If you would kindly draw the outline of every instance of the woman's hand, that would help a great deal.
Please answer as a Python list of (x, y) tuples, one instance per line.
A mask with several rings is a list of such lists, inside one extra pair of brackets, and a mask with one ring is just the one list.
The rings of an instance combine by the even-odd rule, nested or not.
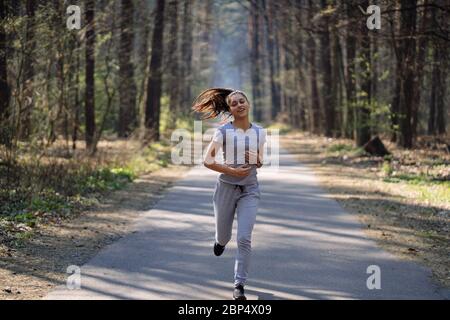
[(249, 175), (252, 167), (247, 164), (234, 168), (233, 167), (229, 167), (229, 173), (227, 174), (237, 177), (245, 177)]

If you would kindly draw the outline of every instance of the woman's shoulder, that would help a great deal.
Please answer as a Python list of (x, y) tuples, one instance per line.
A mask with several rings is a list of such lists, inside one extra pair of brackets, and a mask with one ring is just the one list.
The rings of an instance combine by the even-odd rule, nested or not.
[(234, 129), (233, 128), (233, 127), (231, 123), (232, 122), (228, 122), (224, 123), (218, 126), (217, 129), (218, 130)]
[(252, 127), (256, 130), (261, 131), (259, 130), (264, 131), (266, 130), (263, 126), (256, 123), (252, 123)]

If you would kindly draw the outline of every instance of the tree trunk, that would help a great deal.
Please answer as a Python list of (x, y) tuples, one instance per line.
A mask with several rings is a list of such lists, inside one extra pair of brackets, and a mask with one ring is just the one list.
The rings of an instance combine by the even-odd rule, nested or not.
[(439, 84), (437, 90), (436, 104), (437, 120), (437, 130), (438, 134), (442, 135), (446, 133), (446, 116), (445, 112), (448, 112), (448, 108), (446, 108), (445, 101), (447, 87), (446, 86), (447, 74), (445, 71), (448, 67), (448, 61), (445, 59), (448, 59), (448, 43), (442, 43), (442, 49), (440, 50), (439, 59), (441, 65), (444, 71), (439, 73)]
[(346, 33), (346, 96), (347, 100), (346, 105), (345, 112), (343, 116), (346, 136), (348, 138), (355, 139), (355, 120), (354, 115), (356, 99), (355, 67), (356, 49), (356, 38), (354, 35), (354, 25), (353, 21), (357, 16), (357, 8), (353, 0), (346, 3), (346, 11), (348, 22)]
[(134, 67), (132, 59), (134, 48), (134, 7), (133, 0), (121, 0), (120, 32), (119, 61), (119, 99), (118, 136), (121, 137), (128, 137), (131, 132), (136, 128), (137, 124), (136, 95), (137, 90), (134, 78)]
[(171, 0), (168, 5), (168, 18), (169, 34), (170, 40), (167, 49), (167, 54), (168, 58), (167, 60), (169, 73), (168, 76), (168, 85), (167, 89), (169, 96), (169, 105), (171, 118), (168, 124), (171, 129), (175, 128), (177, 115), (181, 108), (180, 105), (180, 87), (179, 83), (180, 79), (180, 63), (178, 41), (179, 26), (178, 25), (178, 0)]
[[(446, 133), (446, 118), (448, 115), (448, 101), (445, 105), (445, 101), (447, 96), (447, 85), (449, 65), (449, 53), (450, 47), (449, 42), (442, 39), (436, 39), (435, 44), (435, 66), (440, 69), (437, 73), (437, 80), (438, 84), (436, 87), (435, 97), (436, 119), (436, 128), (438, 134), (443, 135)], [(436, 24), (435, 29), (440, 29), (439, 24), (445, 21), (447, 22), (446, 26), (448, 27), (448, 14), (442, 11), (434, 8), (435, 16), (432, 23)], [(443, 5), (444, 1), (440, 1), (437, 3)]]
[(150, 72), (147, 89), (147, 97), (145, 119), (145, 124), (147, 131), (146, 141), (159, 141), (160, 137), (160, 129), (159, 131), (160, 118), (162, 79), (162, 73), (163, 43), (164, 19), (164, 14), (165, 0), (158, 0), (156, 5), (155, 12), (154, 30), (152, 42), (152, 53), (150, 65)]
[(80, 105), (81, 102), (79, 97), (80, 85), (80, 55), (78, 51), (80, 44), (78, 38), (76, 38), (75, 41), (76, 63), (74, 72), (76, 73), (75, 79), (74, 93), (74, 103), (73, 110), (74, 116), (72, 128), (72, 149), (75, 150), (76, 148), (76, 142), (78, 138), (78, 134), (80, 123), (80, 114), (81, 110)]
[(426, 53), (427, 45), (428, 41), (426, 36), (424, 35), (429, 24), (429, 13), (428, 0), (424, 0), (423, 5), (425, 6), (421, 20), (420, 34), (424, 34), (419, 38), (417, 45), (417, 55), (415, 71), (414, 87), (413, 92), (414, 97), (412, 101), (413, 105), (411, 106), (412, 112), (412, 124), (413, 144), (417, 135), (418, 119), (419, 110), (421, 98), (421, 86), (423, 77), (423, 73), (426, 57)]
[[(311, 82), (311, 103), (310, 107), (311, 121), (311, 131), (315, 134), (319, 134), (321, 130), (320, 123), (321, 125), (321, 109), (319, 96), (318, 89), (317, 77), (316, 54), (316, 44), (314, 36), (311, 32), (308, 38), (308, 49), (309, 70)], [(313, 16), (313, 0), (308, 0), (308, 22), (311, 23)]]
[[(54, 0), (54, 7), (55, 11), (54, 22), (55, 28), (56, 52), (56, 77), (58, 81), (58, 107), (56, 117), (54, 120), (58, 125), (59, 132), (64, 132), (64, 120), (62, 123), (60, 118), (64, 119), (67, 112), (66, 107), (66, 103), (65, 82), (66, 82), (64, 69), (66, 56), (65, 58), (66, 52), (64, 46), (64, 37), (61, 29), (57, 27), (60, 22), (60, 17), (64, 15), (64, 10), (59, 0)], [(57, 137), (57, 133), (52, 131), (51, 142), (55, 141)]]
[(401, 62), (399, 54), (399, 50), (395, 35), (399, 33), (400, 31), (399, 23), (394, 23), (400, 19), (400, 14), (398, 10), (400, 9), (399, 2), (400, 1), (396, 1), (394, 5), (394, 9), (397, 10), (390, 18), (393, 22), (390, 29), (391, 35), (391, 44), (395, 58), (394, 84), (393, 88), (394, 88), (390, 111), (391, 115), (391, 142), (398, 142), (399, 120), (399, 110), (401, 82)]
[[(9, 87), (7, 77), (7, 53), (6, 32), (4, 28), (3, 24), (0, 24), (0, 123), (1, 127), (5, 126), (5, 123), (9, 117), (10, 88)], [(0, 0), (0, 20), (3, 21), (7, 16), (6, 0)], [(0, 143), (3, 143), (3, 137), (1, 137)], [(3, 136), (3, 129), (1, 133)]]
[(428, 124), (428, 129), (427, 131), (429, 135), (436, 135), (436, 105), (437, 95), (440, 79), (440, 66), (437, 62), (439, 56), (437, 48), (434, 48), (434, 57), (431, 80), (431, 91), (429, 107)]
[(182, 74), (181, 79), (183, 86), (181, 93), (182, 95), (182, 99), (181, 103), (182, 109), (182, 114), (187, 114), (187, 108), (183, 107), (192, 103), (192, 94), (191, 90), (192, 82), (192, 57), (193, 35), (192, 0), (185, 0), (184, 3), (183, 28), (182, 53), (182, 57), (183, 65), (181, 69)]
[[(95, 28), (95, 0), (86, 0), (85, 6), (86, 14), (86, 50), (85, 54), (86, 56), (85, 93), (85, 122), (86, 130), (85, 135), (86, 145), (86, 149), (91, 149), (96, 129), (95, 116), (95, 81), (94, 77), (95, 73), (95, 45), (96, 41)], [(92, 152), (95, 150), (88, 150)]]
[(24, 68), (23, 87), (23, 96), (25, 103), (24, 109), (21, 113), (21, 119), (19, 136), (22, 140), (28, 138), (31, 132), (31, 115), (34, 103), (33, 98), (33, 88), (34, 68), (34, 64), (33, 60), (35, 48), (35, 18), (36, 4), (35, 0), (26, 0), (26, 12), (27, 16), (26, 25), (26, 35)]
[(149, 51), (149, 36), (151, 32), (152, 26), (150, 22), (151, 19), (148, 8), (147, 0), (140, 0), (136, 3), (140, 10), (138, 10), (138, 26), (140, 41), (137, 53), (138, 58), (136, 61), (139, 79), (138, 98), (137, 102), (139, 114), (138, 121), (140, 127), (144, 127), (145, 119), (146, 88), (147, 86), (148, 80), (150, 56)]
[(341, 106), (340, 101), (340, 95), (339, 93), (341, 85), (340, 68), (340, 41), (337, 28), (334, 25), (331, 30), (332, 46), (330, 46), (332, 55), (332, 90), (333, 102), (332, 119), (331, 121), (333, 125), (334, 131), (332, 134), (335, 138), (341, 135), (342, 120), (342, 116), (339, 111)]
[[(399, 108), (402, 119), (400, 121), (400, 135), (399, 144), (405, 148), (412, 148), (413, 137), (412, 116), (412, 110), (414, 95), (413, 96), (414, 89), (416, 58), (416, 42), (414, 37), (416, 30), (416, 18), (417, 12), (415, 8), (417, 4), (417, 0), (401, 0), (401, 17), (400, 30), (402, 39), (399, 42), (399, 52), (401, 64), (401, 83)], [(407, 9), (411, 7), (415, 9)]]
[[(361, 60), (359, 65), (361, 76), (361, 90), (364, 95), (358, 99), (356, 112), (357, 116), (356, 119), (357, 129), (356, 142), (357, 146), (362, 146), (370, 140), (370, 126), (369, 128), (370, 113), (369, 106), (371, 102), (372, 77), (371, 72), (371, 46), (367, 28), (364, 16), (360, 16), (359, 26), (360, 24), (360, 52)], [(368, 1), (363, 1), (362, 5), (363, 9), (368, 7)]]
[(212, 81), (213, 77), (212, 71), (210, 68), (214, 56), (211, 51), (211, 37), (214, 30), (214, 17), (213, 12), (214, 0), (203, 0), (201, 8), (201, 27), (198, 38), (200, 48), (199, 52), (200, 56), (200, 60), (198, 63), (198, 67), (201, 71), (199, 75), (197, 75), (198, 79), (202, 84), (209, 85)]
[(397, 59), (395, 71), (395, 86), (393, 95), (393, 99), (391, 105), (392, 122), (391, 125), (392, 134), (391, 138), (391, 142), (397, 142), (398, 138), (399, 114), (400, 109), (399, 108), (400, 99), (401, 79), (401, 63), (397, 57)]
[(252, 2), (250, 16), (250, 34), (251, 44), (250, 48), (251, 66), (251, 79), (252, 85), (253, 107), (253, 112), (254, 120), (258, 122), (261, 121), (261, 108), (262, 88), (261, 71), (260, 34), (260, 10), (256, 2)]
[(267, 25), (268, 41), (267, 40), (268, 59), (270, 74), (271, 100), (271, 119), (276, 120), (278, 114), (281, 110), (281, 105), (280, 88), (278, 80), (279, 76), (276, 72), (275, 67), (274, 40), (275, 34), (273, 24), (275, 23), (274, 14), (274, 4), (273, 0), (268, 0), (268, 4), (267, 17), (266, 21)]
[[(331, 49), (332, 50), (330, 43), (330, 16), (324, 15), (322, 23), (322, 34), (320, 38), (321, 50), (321, 61), (323, 85), (323, 97), (325, 117), (325, 128), (324, 132), (327, 137), (332, 137), (334, 132), (335, 104), (335, 95), (332, 76)], [(328, 5), (326, 0), (321, 0), (321, 9), (326, 9)]]
[[(304, 84), (306, 82), (306, 78), (303, 66), (305, 63), (306, 42), (304, 39), (304, 32), (295, 32), (293, 38), (293, 42), (296, 43), (295, 48), (295, 68), (297, 72), (295, 74), (295, 84), (294, 89), (296, 93), (296, 116), (295, 123), (297, 127), (304, 131), (308, 130), (307, 116), (305, 98), (307, 95)], [(299, 25), (298, 21), (302, 21), (305, 17), (302, 13), (301, 8), (296, 8), (295, 13), (296, 18), (297, 22), (294, 26), (295, 29)], [(303, 1), (300, 1), (299, 4), (304, 5)]]
[[(378, 80), (379, 76), (378, 60), (379, 58), (379, 41), (377, 37), (379, 35), (378, 30), (373, 30), (371, 31), (374, 36), (371, 37), (371, 66), (370, 70), (371, 74), (371, 96), (370, 102), (373, 107), (379, 100), (378, 96), (379, 86)], [(376, 115), (376, 111), (372, 118), (372, 123), (374, 122), (379, 123), (383, 121), (380, 115)], [(370, 126), (371, 135), (375, 135), (379, 134), (377, 125)]]

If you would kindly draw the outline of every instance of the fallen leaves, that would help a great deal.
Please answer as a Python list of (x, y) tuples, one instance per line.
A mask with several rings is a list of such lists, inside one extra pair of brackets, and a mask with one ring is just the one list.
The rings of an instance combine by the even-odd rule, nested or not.
[[(294, 139), (286, 139), (282, 136), (280, 140), (282, 146), (297, 155), (298, 159), (309, 167), (318, 178), (321, 184), (345, 209), (359, 217), (367, 234), (376, 239), (387, 250), (404, 258), (422, 261), (433, 270), (433, 274), (446, 285), (450, 285), (449, 255), (450, 233), (450, 184), (450, 153), (444, 153), (439, 150), (403, 150), (388, 142), (388, 147), (392, 154), (390, 158), (379, 158), (347, 153), (346, 149), (334, 145), (353, 144), (351, 140), (341, 139), (326, 140), (322, 137), (297, 133)], [(329, 149), (335, 149), (340, 152), (326, 153)], [(339, 157), (334, 156), (339, 153)]]
[(14, 289), (10, 287), (4, 287), (6, 288), (2, 289), (3, 292), (9, 294), (21, 294), (21, 291), (20, 291), (16, 289)]

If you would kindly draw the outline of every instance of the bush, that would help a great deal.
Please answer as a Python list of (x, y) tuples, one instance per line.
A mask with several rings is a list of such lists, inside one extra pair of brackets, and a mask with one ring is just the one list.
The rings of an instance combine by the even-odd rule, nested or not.
[(334, 144), (328, 147), (327, 152), (332, 152), (345, 153), (350, 152), (354, 150), (354, 147), (351, 145), (346, 144), (342, 143), (336, 143), (338, 144)]
[(382, 170), (383, 172), (386, 176), (390, 176), (393, 172), (393, 169), (390, 162), (386, 161), (384, 161), (382, 166)]

